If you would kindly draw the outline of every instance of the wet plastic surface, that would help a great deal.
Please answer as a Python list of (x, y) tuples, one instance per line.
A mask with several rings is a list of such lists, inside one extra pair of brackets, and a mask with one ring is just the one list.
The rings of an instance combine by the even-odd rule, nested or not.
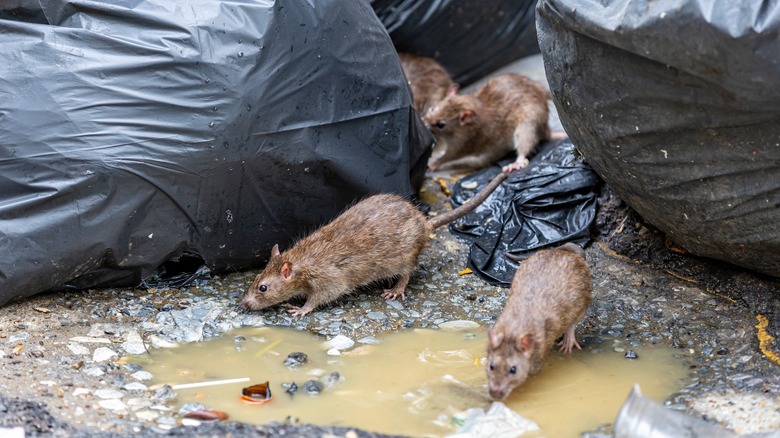
[[(590, 241), (590, 229), (596, 215), (596, 199), (600, 180), (590, 167), (574, 154), (574, 147), (570, 141), (545, 143), (523, 171), (515, 172), (475, 211), (450, 225), (450, 231), (471, 242), (468, 267), (491, 284), (506, 286), (510, 285), (519, 260), (526, 258), (539, 249), (559, 246), (569, 241), (584, 246)], [(452, 206), (458, 206), (471, 197), (501, 170), (498, 165), (462, 178), (452, 187)]]
[[(130, 0), (99, 2), (78, 0), (41, 2), (22, 0), (6, 4), (0, 17), (0, 58), (0, 161), (0, 247), (7, 249), (0, 265), (0, 303), (52, 289), (149, 285), (159, 266), (168, 260), (181, 266), (200, 259), (212, 271), (230, 271), (264, 263), (274, 243), (285, 244), (331, 218), (356, 199), (376, 192), (414, 193), (423, 179), (431, 138), (412, 109), (409, 93), (389, 35), (367, 4), (288, 2), (284, 4), (198, 1), (185, 4)], [(156, 277), (163, 278), (180, 268), (170, 268)]]
[(602, 3), (583, 0), (541, 0), (538, 9), (539, 40), (551, 93), (564, 128), (599, 175), (605, 179), (620, 198), (680, 246), (694, 254), (721, 260), (780, 277), (780, 82), (780, 39), (780, 10), (763, 1), (743, 2), (737, 8), (720, 1), (664, 0), (646, 4), (624, 0)]
[(519, 58), (539, 52), (535, 23), (535, 0), (486, 0), (467, 2), (450, 2), (418, 0), (369, 0), (372, 6), (390, 34), (399, 52), (406, 52), (434, 58), (441, 63), (458, 84), (465, 86)]

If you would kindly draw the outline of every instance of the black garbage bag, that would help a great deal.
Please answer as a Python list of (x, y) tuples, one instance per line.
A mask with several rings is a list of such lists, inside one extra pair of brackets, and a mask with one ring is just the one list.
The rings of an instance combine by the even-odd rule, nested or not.
[(458, 84), (465, 86), (518, 59), (539, 52), (535, 23), (535, 10), (536, 0), (486, 0), (461, 2), (417, 0), (370, 0), (372, 7), (389, 32), (399, 52), (406, 52), (431, 57), (441, 63)]
[[(526, 168), (513, 174), (481, 205), (471, 213), (450, 225), (450, 231), (470, 242), (469, 268), (492, 285), (509, 286), (519, 261), (540, 249), (556, 247), (570, 241), (584, 247), (590, 240), (590, 228), (596, 216), (597, 194), (600, 180), (593, 170), (576, 155), (572, 143), (567, 140), (562, 142), (547, 142), (537, 153)], [(498, 165), (464, 177), (453, 186), (451, 200), (454, 208), (470, 198), (501, 171), (501, 166), (515, 160), (511, 159)]]
[[(55, 0), (44, 2), (17, 0), (0, 8), (0, 158), (0, 303), (54, 289), (144, 285), (167, 276), (179, 284), (204, 273), (199, 264), (213, 271), (235, 270), (265, 263), (275, 242), (283, 246), (331, 218), (356, 199), (375, 192), (414, 193), (423, 179), (431, 138), (415, 113), (392, 41), (368, 4), (347, 2), (238, 2), (195, 0), (182, 3), (147, 0)], [(179, 266), (157, 272), (167, 260)]]
[(539, 39), (551, 92), (565, 130), (597, 172), (627, 204), (680, 245), (695, 254), (722, 260), (780, 277), (780, 61), (780, 9), (761, 1), (732, 3), (709, 0), (661, 0), (650, 3), (625, 0), (598, 2), (583, 0), (541, 0), (538, 7)]

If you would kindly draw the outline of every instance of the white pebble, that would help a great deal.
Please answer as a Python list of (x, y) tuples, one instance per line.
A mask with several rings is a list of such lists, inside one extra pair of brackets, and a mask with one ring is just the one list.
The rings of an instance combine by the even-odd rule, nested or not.
[(327, 345), (334, 349), (341, 350), (351, 348), (354, 344), (353, 340), (343, 335), (338, 335), (333, 338), (325, 343)]
[(137, 371), (130, 376), (134, 378), (135, 379), (141, 381), (151, 380), (153, 376), (150, 372), (144, 371)]
[(93, 356), (93, 362), (103, 362), (108, 360), (114, 357), (118, 357), (118, 353), (117, 353), (109, 348), (105, 347), (99, 347), (94, 351)]
[(122, 392), (114, 389), (109, 389), (104, 388), (96, 390), (94, 394), (98, 397), (102, 399), (116, 399), (121, 398), (125, 395)]
[(77, 388), (73, 391), (72, 395), (75, 397), (82, 395), (89, 394), (92, 392), (88, 389), (84, 388)]
[(98, 403), (102, 408), (114, 411), (122, 411), (127, 409), (126, 405), (118, 399), (109, 399), (107, 400), (102, 400)]
[(334, 348), (327, 350), (327, 355), (332, 356), (340, 356), (341, 354), (341, 353), (338, 349)]
[(90, 349), (78, 343), (73, 342), (69, 342), (67, 346), (73, 354), (80, 355), (89, 355), (90, 353)]

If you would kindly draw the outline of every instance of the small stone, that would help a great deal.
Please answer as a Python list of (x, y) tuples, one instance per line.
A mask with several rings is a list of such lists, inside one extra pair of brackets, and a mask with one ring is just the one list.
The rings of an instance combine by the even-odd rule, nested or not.
[(174, 399), (178, 396), (173, 390), (170, 385), (165, 384), (163, 387), (156, 390), (152, 398), (158, 402), (163, 402)]
[(84, 373), (90, 376), (97, 377), (104, 375), (105, 373), (104, 369), (100, 366), (94, 365), (84, 368), (83, 371)]
[(363, 338), (362, 338), (357, 341), (359, 343), (371, 345), (377, 345), (380, 343), (379, 340), (372, 336), (368, 336)]
[(344, 376), (341, 376), (339, 372), (335, 371), (330, 374), (325, 376), (321, 379), (325, 384), (328, 388), (332, 388), (345, 380)]
[(308, 357), (305, 353), (301, 352), (294, 352), (290, 353), (284, 361), (284, 365), (291, 367), (296, 367), (302, 365), (308, 361)]
[(284, 382), (286, 383), (282, 383), (282, 387), (285, 388), (286, 392), (287, 393), (292, 395), (293, 394), (297, 392), (298, 388), (297, 384), (294, 382)]
[(90, 394), (91, 391), (89, 389), (83, 388), (75, 388), (72, 394), (75, 397), (82, 395)]
[(135, 413), (136, 417), (141, 420), (146, 421), (152, 421), (156, 420), (159, 416), (158, 412), (154, 412), (149, 410), (144, 410)]
[(370, 319), (378, 321), (387, 319), (387, 317), (384, 313), (380, 312), (373, 311), (367, 313), (366, 316)]
[(180, 407), (178, 411), (179, 415), (184, 415), (190, 412), (202, 410), (209, 410), (210, 408), (204, 404), (198, 403), (186, 403)]
[(638, 359), (638, 356), (634, 350), (628, 350), (625, 354), (625, 358), (630, 359)]
[(135, 379), (141, 381), (152, 380), (153, 376), (150, 372), (144, 371), (137, 371), (130, 376), (134, 378)]
[(307, 380), (303, 385), (303, 389), (310, 395), (319, 395), (324, 388), (324, 384), (322, 382), (313, 380)]
[(394, 300), (389, 300), (385, 302), (387, 306), (393, 308), (397, 310), (401, 310), (405, 307), (403, 305), (400, 301)]
[(241, 343), (246, 341), (246, 337), (242, 336), (235, 336), (233, 340), (234, 343)]
[(332, 356), (340, 356), (341, 354), (341, 353), (338, 349), (332, 348), (327, 351), (327, 355)]
[(90, 349), (78, 343), (72, 342), (71, 342), (67, 344), (68, 349), (74, 354), (79, 355), (89, 355), (90, 353)]
[(338, 335), (325, 343), (334, 349), (341, 350), (350, 348), (354, 345), (354, 341), (350, 338), (343, 335)]
[(120, 391), (112, 389), (102, 388), (97, 390), (93, 393), (98, 397), (102, 399), (115, 399), (122, 398), (125, 394)]
[(449, 321), (438, 324), (440, 328), (450, 330), (473, 329), (479, 327), (479, 324), (475, 322), (466, 320), (452, 320), (454, 321)]
[(144, 391), (148, 390), (148, 387), (142, 383), (138, 382), (132, 382), (123, 386), (123, 389), (130, 391)]
[(108, 360), (114, 357), (118, 357), (118, 353), (117, 353), (109, 348), (105, 347), (99, 347), (94, 351), (93, 356), (93, 362), (103, 362)]
[(94, 343), (107, 344), (111, 344), (111, 341), (107, 338), (91, 337), (79, 336), (70, 338), (70, 341), (81, 343)]
[(8, 342), (10, 343), (14, 343), (28, 339), (30, 337), (29, 333), (23, 332), (22, 333), (14, 334), (8, 337)]
[(156, 335), (152, 335), (147, 338), (152, 347), (157, 348), (172, 348), (177, 346), (177, 344)]
[(117, 399), (109, 399), (107, 400), (102, 400), (98, 402), (99, 406), (109, 410), (116, 411), (122, 411), (127, 409), (127, 406), (121, 401)]
[(143, 340), (140, 335), (136, 330), (128, 330), (126, 334), (125, 341), (121, 345), (122, 349), (129, 354), (137, 355), (146, 353), (147, 350), (144, 344)]
[(721, 355), (727, 355), (729, 352), (728, 348), (722, 347), (716, 353), (716, 354)]

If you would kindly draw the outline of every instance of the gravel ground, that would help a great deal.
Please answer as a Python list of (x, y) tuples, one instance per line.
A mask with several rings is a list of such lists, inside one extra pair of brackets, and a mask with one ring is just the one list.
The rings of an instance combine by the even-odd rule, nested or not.
[[(320, 334), (328, 338), (341, 334), (354, 339), (410, 328), (431, 327), (453, 320), (470, 320), (489, 326), (500, 311), (508, 289), (489, 286), (473, 275), (458, 275), (466, 263), (467, 247), (445, 230), (439, 229), (411, 281), (406, 302), (383, 301), (377, 288), (355, 293), (300, 319), (288, 316), (284, 305), (258, 312), (246, 312), (238, 307), (239, 299), (257, 271), (218, 276), (187, 289), (107, 289), (42, 295), (0, 308), (0, 427), (22, 426), (29, 434), (52, 433), (58, 436), (152, 434), (185, 434), (193, 431), (178, 424), (180, 417), (173, 407), (175, 395), (169, 388), (147, 387), (145, 373), (122, 358), (129, 354), (143, 354), (146, 348), (213, 338), (235, 327), (267, 325), (287, 326)], [(668, 406), (694, 414), (744, 433), (780, 429), (780, 368), (759, 349), (759, 314), (767, 320), (766, 334), (776, 336), (778, 281), (737, 268), (683, 254), (606, 191), (601, 198), (596, 240), (586, 251), (593, 278), (593, 305), (577, 333), (587, 343), (600, 343), (602, 336), (621, 337), (630, 344), (657, 343), (675, 346), (689, 352), (690, 383), (668, 399)], [(282, 430), (311, 437), (329, 433), (340, 436), (372, 436), (361, 431), (301, 425), (273, 425), (258, 427), (230, 423), (198, 429), (201, 435), (232, 433), (236, 436), (274, 434)], [(428, 179), (425, 186), (433, 212), (449, 208), (438, 184)], [(764, 350), (771, 356), (778, 346), (765, 337)]]

